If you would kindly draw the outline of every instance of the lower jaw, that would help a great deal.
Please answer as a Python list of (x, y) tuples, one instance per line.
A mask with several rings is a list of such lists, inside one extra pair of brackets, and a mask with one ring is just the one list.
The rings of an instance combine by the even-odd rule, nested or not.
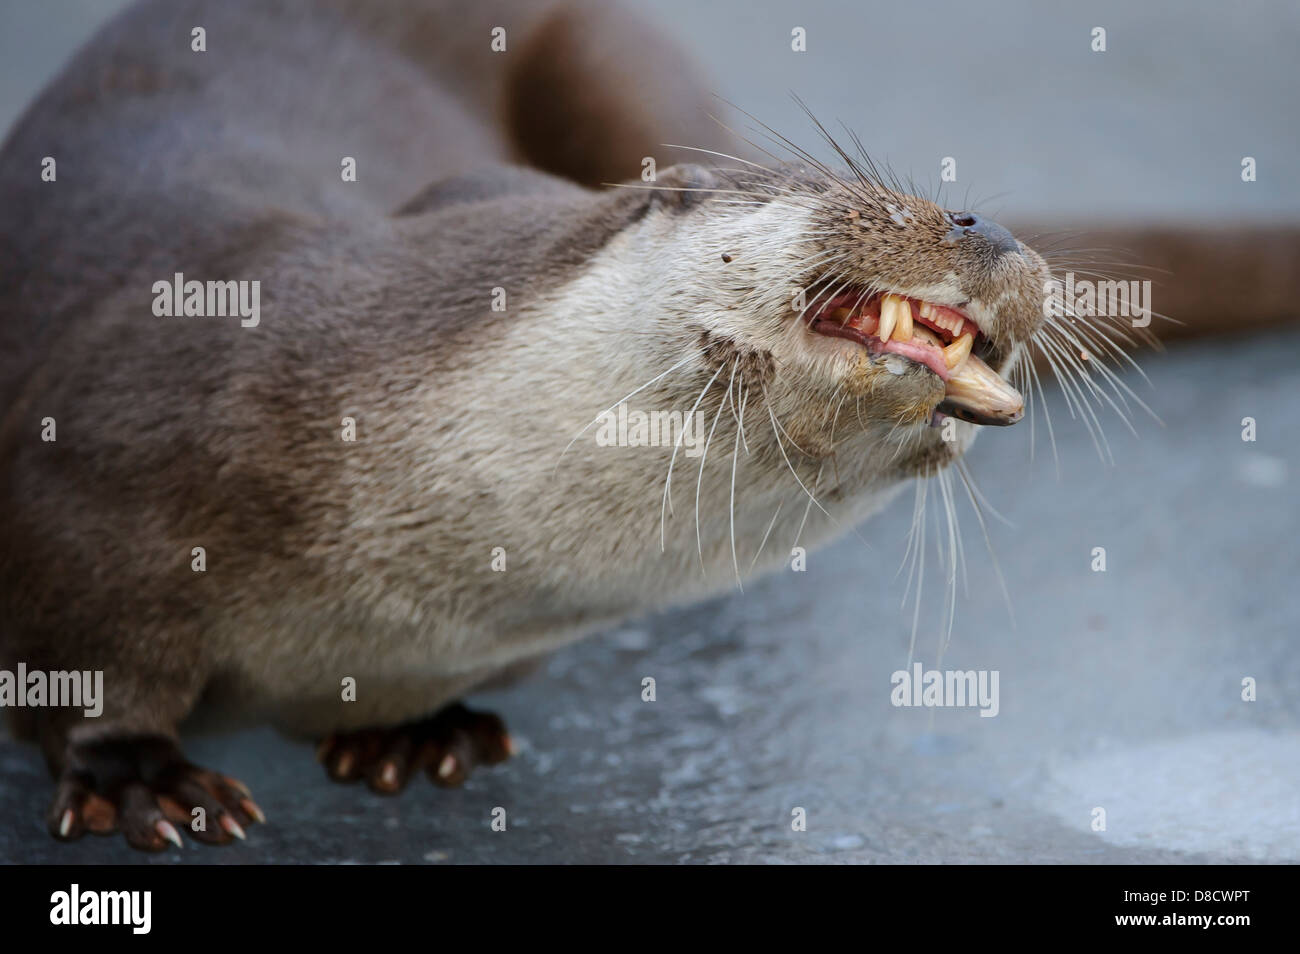
[(884, 342), (873, 336), (865, 336), (851, 328), (844, 327), (828, 321), (814, 321), (811, 326), (815, 332), (824, 336), (842, 338), (863, 346), (873, 355), (893, 354), (926, 368), (946, 382), (950, 376), (950, 371), (939, 355), (932, 353), (935, 349), (928, 349), (923, 346), (895, 340)]
[[(1016, 423), (1023, 415), (1023, 399), (999, 377), (999, 373), (974, 355), (968, 355), (962, 364), (948, 368), (941, 351), (918, 344), (893, 340), (888, 342), (833, 321), (815, 320), (809, 325), (813, 331), (824, 336), (844, 338), (864, 347), (873, 355), (894, 355), (925, 368), (945, 383), (947, 396), (937, 404), (930, 418), (930, 426), (942, 426), (944, 420), (950, 416), (971, 423), (986, 426), (1004, 426)], [(999, 361), (998, 365), (1006, 365), (1008, 361)]]

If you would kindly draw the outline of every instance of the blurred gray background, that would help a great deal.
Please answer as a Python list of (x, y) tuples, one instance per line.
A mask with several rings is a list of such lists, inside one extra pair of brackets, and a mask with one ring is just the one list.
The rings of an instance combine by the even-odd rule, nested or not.
[[(939, 162), (945, 155), (958, 159), (958, 193), (998, 199), (1016, 219), (1057, 215), (1073, 225), (1115, 220), (1212, 222), (1243, 219), (1293, 221), (1300, 217), (1297, 156), (1300, 152), (1300, 74), (1293, 63), (1300, 38), (1300, 5), (1288, 0), (1252, 0), (1231, 4), (1193, 0), (1094, 0), (1070, 5), (1001, 0), (977, 5), (943, 0), (888, 3), (865, 0), (643, 0), (630, 6), (675, 38), (703, 65), (713, 91), (808, 148), (815, 138), (790, 94), (797, 93), (828, 126), (840, 122), (857, 132), (875, 155), (924, 184), (939, 181)], [(126, 0), (5, 0), (0, 5), (0, 131), (4, 129), (99, 24), (127, 5)], [(1258, 182), (1240, 182), (1241, 157), (1257, 158)], [(1091, 30), (1099, 25), (1107, 31), (1107, 53), (1091, 52)], [(791, 52), (791, 30), (798, 25), (807, 31), (807, 53)]]
[[(138, 857), (114, 837), (59, 847), (42, 830), (49, 783), (33, 749), (0, 740), (0, 860), (82, 862), (637, 862), (1175, 862), (1300, 860), (1300, 601), (1296, 586), (1300, 333), (1283, 329), (1244, 338), (1204, 339), (1141, 358), (1152, 384), (1128, 378), (1163, 421), (1136, 417), (1137, 437), (1107, 419), (1115, 464), (1103, 464), (1055, 388), (1047, 391), (1061, 461), (1057, 474), (1038, 419), (1033, 462), (1027, 425), (983, 435), (969, 458), (973, 474), (1011, 527), (994, 522), (989, 533), (1015, 607), (1012, 623), (970, 507), (960, 505), (970, 579), (942, 667), (1000, 670), (1001, 714), (895, 709), (889, 703), (889, 674), (907, 665), (910, 612), (897, 608), (910, 496), (851, 539), (810, 556), (807, 573), (782, 573), (707, 604), (641, 621), (561, 653), (533, 683), (477, 701), (502, 713), (525, 749), (518, 758), (448, 793), (417, 782), (395, 801), (327, 783), (308, 750), (263, 731), (196, 739), (191, 756), (248, 781), (272, 821), (242, 845)], [(1160, 222), (1213, 228), (1226, 223), (1294, 223), (1299, 219), (1297, 90), (1300, 5), (1293, 3), (1088, 2), (1065, 9), (1027, 2), (811, 3), (663, 0), (635, 6), (681, 40), (705, 66), (718, 93), (805, 145), (814, 137), (789, 93), (797, 92), (824, 121), (847, 123), (876, 154), (923, 185), (937, 181), (941, 157), (958, 159), (957, 186), (1008, 218), (1074, 225)], [(81, 41), (123, 4), (114, 0), (6, 0), (0, 8), (0, 130), (6, 127)], [(944, 621), (936, 609), (922, 616), (917, 658), (933, 667)], [(790, 53), (791, 27), (807, 28), (808, 53)], [(489, 831), (492, 807), (508, 808), (509, 831)], [(1257, 158), (1259, 181), (1241, 182), (1240, 158)], [(659, 701), (640, 702), (642, 677), (657, 678)], [(1092, 27), (1106, 27), (1108, 53), (1089, 50)], [(1107, 548), (1107, 573), (1089, 570), (1095, 546)], [(1244, 416), (1258, 420), (1258, 441), (1240, 440)], [(808, 831), (791, 831), (792, 808), (807, 809)], [(1258, 701), (1241, 701), (1242, 679), (1257, 680)], [(1106, 809), (1106, 831), (1091, 830), (1094, 808)]]

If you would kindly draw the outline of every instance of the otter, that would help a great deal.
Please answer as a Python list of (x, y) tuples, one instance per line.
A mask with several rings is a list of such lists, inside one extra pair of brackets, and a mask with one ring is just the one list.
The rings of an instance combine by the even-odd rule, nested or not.
[[(161, 851), (187, 831), (200, 842), (228, 843), (265, 818), (244, 783), (186, 759), (179, 727), (200, 708), (266, 722), (318, 742), (328, 776), (394, 794), (420, 773), (449, 786), (512, 751), (503, 722), (458, 701), (471, 691), (515, 677), (548, 652), (635, 614), (702, 597), (785, 563), (792, 544), (814, 547), (868, 518), (910, 482), (958, 462), (982, 425), (1015, 423), (1024, 403), (1009, 381), (1043, 322), (1044, 259), (993, 221), (910, 194), (866, 158), (844, 149), (835, 168), (797, 150), (771, 163), (739, 157), (689, 65), (673, 46), (621, 12), (600, 6), (341, 0), (145, 0), (105, 27), (28, 110), (0, 151), (0, 333), (4, 336), (0, 441), (0, 669), (103, 671), (102, 713), (56, 707), (10, 708), (17, 733), (40, 743), (55, 782), (47, 825), (60, 840), (117, 830), (135, 848)], [(592, 437), (604, 416), (623, 406), (703, 421), (700, 454), (682, 454), (682, 438), (608, 446)], [(696, 158), (640, 175), (664, 142), (696, 146)], [(41, 178), (46, 156), (58, 163), (54, 182)]]

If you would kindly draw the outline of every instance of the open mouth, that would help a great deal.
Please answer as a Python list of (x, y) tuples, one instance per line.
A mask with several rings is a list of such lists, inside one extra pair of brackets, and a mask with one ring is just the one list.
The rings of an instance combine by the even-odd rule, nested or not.
[(893, 354), (927, 368), (945, 382), (945, 397), (936, 410), (940, 414), (947, 414), (979, 424), (1011, 425), (1023, 417), (1024, 398), (991, 368), (989, 362), (1001, 363), (997, 350), (973, 320), (956, 308), (889, 293), (866, 294), (852, 289), (828, 300), (809, 320), (810, 329), (821, 335), (851, 339), (875, 354)]

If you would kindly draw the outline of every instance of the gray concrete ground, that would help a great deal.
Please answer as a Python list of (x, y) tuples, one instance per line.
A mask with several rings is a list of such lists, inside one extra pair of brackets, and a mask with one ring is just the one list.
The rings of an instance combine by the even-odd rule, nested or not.
[[(1000, 671), (1000, 711), (895, 709), (890, 703), (890, 674), (906, 666), (910, 623), (894, 578), (912, 509), (904, 502), (863, 526), (870, 550), (855, 536), (811, 556), (806, 573), (784, 572), (710, 603), (649, 618), (563, 652), (531, 683), (477, 700), (504, 715), (524, 747), (515, 761), (475, 775), (462, 791), (438, 791), (421, 779), (396, 800), (328, 782), (307, 748), (262, 731), (198, 739), (191, 756), (247, 780), (272, 821), (236, 848), (188, 848), (145, 859), (111, 838), (58, 846), (41, 829), (49, 785), (34, 750), (0, 743), (0, 860), (36, 862), (652, 862), (1115, 862), (1300, 861), (1300, 671), (1297, 518), (1292, 492), (1300, 458), (1295, 444), (1300, 334), (1288, 332), (1231, 346), (1204, 342), (1144, 361), (1154, 386), (1142, 393), (1166, 425), (1140, 420), (1137, 439), (1109, 422), (1116, 466), (1104, 466), (1057, 394), (1049, 395), (1061, 463), (1060, 480), (1042, 444), (1028, 466), (1028, 427), (984, 433), (971, 455), (972, 470), (994, 506), (1016, 525), (989, 528), (1016, 610), (1013, 628), (970, 510), (962, 508), (970, 584), (943, 667)], [(932, 667), (943, 621), (930, 611), (918, 637), (918, 658)], [(657, 702), (640, 701), (644, 676), (657, 679)], [(1258, 441), (1242, 442), (1240, 420), (1258, 421)], [(490, 830), (491, 810), (506, 808), (508, 831)], [(1258, 701), (1241, 701), (1241, 680), (1257, 680)], [(1092, 548), (1106, 547), (1107, 570), (1092, 572)], [(790, 830), (795, 807), (807, 811), (807, 832)], [(1106, 809), (1106, 832), (1089, 829), (1096, 807)], [(932, 567), (927, 587), (943, 587)]]
[[(1115, 466), (1104, 466), (1056, 391), (1049, 392), (1061, 464), (1057, 478), (1039, 419), (1037, 459), (1028, 466), (1028, 426), (985, 434), (971, 455), (972, 468), (990, 501), (1016, 525), (989, 528), (1016, 610), (1012, 626), (970, 509), (962, 506), (970, 584), (943, 667), (1000, 671), (1000, 714), (891, 707), (889, 674), (907, 664), (909, 623), (895, 579), (911, 514), (906, 500), (861, 528), (872, 548), (854, 537), (810, 557), (807, 573), (784, 572), (727, 597), (639, 622), (561, 653), (533, 683), (477, 701), (502, 712), (523, 745), (521, 756), (450, 793), (419, 783), (397, 800), (326, 782), (310, 751), (263, 730), (194, 740), (191, 756), (249, 781), (272, 821), (240, 846), (137, 856), (113, 838), (56, 846), (41, 827), (49, 786), (34, 750), (0, 739), (0, 861), (125, 862), (828, 861), (1162, 862), (1166, 861), (1300, 861), (1300, 593), (1294, 584), (1300, 521), (1294, 501), (1299, 334), (1291, 331), (1243, 341), (1205, 342), (1144, 359), (1154, 387), (1141, 392), (1166, 424), (1139, 419), (1136, 439), (1109, 419)], [(787, 92), (798, 91), (823, 118), (844, 120), (897, 168), (933, 181), (941, 156), (957, 157), (960, 183), (1013, 219), (1180, 220), (1203, 223), (1300, 217), (1300, 193), (1289, 176), (1300, 141), (1293, 99), (1300, 9), (1290, 3), (1091, 3), (1077, 9), (1009, 0), (987, 5), (664, 1), (640, 5), (705, 60), (721, 94), (786, 132), (807, 133)], [(118, 2), (18, 1), (0, 6), (0, 126), (3, 130), (64, 58)], [(932, 667), (942, 621), (934, 611), (923, 619), (917, 657)], [(1260, 180), (1244, 185), (1238, 175), (1242, 155), (1258, 157)], [(809, 53), (789, 53), (789, 30), (808, 28)], [(1088, 50), (1090, 29), (1107, 27), (1109, 52)], [(640, 701), (640, 680), (656, 677), (658, 702)], [(1258, 420), (1258, 442), (1241, 441), (1241, 419)], [(490, 811), (507, 809), (508, 831), (490, 831)], [(1090, 570), (1093, 547), (1106, 547), (1107, 572)], [(807, 832), (791, 831), (793, 808), (807, 810)], [(1258, 701), (1241, 701), (1245, 677), (1258, 681)], [(1106, 809), (1106, 832), (1091, 831), (1094, 808)]]

